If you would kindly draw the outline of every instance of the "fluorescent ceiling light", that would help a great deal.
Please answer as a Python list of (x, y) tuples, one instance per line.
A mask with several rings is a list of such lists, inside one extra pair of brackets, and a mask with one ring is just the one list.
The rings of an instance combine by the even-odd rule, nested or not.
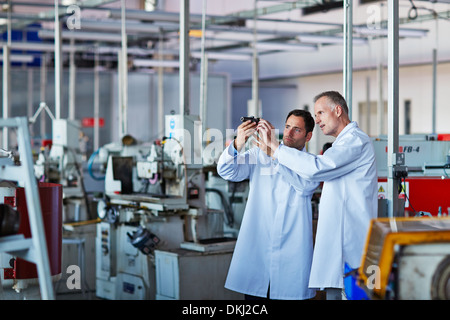
[(74, 4), (76, 4), (76, 0), (62, 0), (61, 3), (63, 6), (68, 6)]
[[(53, 52), (54, 50), (54, 44), (37, 42), (33, 42), (29, 41), (31, 42), (12, 42), (10, 46), (12, 50), (23, 50), (38, 51)], [(71, 46), (73, 45), (63, 45), (61, 49), (65, 52), (80, 51), (92, 50), (91, 46), (77, 45)]]
[[(343, 37), (333, 36), (322, 35), (304, 34), (305, 35), (301, 35), (297, 36), (297, 39), (305, 43), (326, 44), (342, 44), (344, 41)], [(353, 37), (353, 44), (365, 44), (367, 43), (367, 39), (355, 37)]]
[[(232, 60), (241, 61), (250, 60), (251, 56), (247, 54), (235, 54), (231, 53), (211, 52), (205, 52), (206, 56), (210, 59), (221, 60)], [(191, 52), (191, 56), (195, 58), (201, 58), (201, 52)]]
[[(121, 42), (122, 38), (121, 39), (121, 34), (117, 33), (96, 33), (92, 32), (72, 31), (61, 31), (62, 38), (66, 39), (83, 40), (101, 41), (108, 42)], [(54, 38), (54, 31), (50, 30), (39, 30), (38, 34), (40, 38), (47, 38), (51, 39)]]
[[(33, 55), (29, 55), (23, 54), (25, 55), (17, 54), (10, 54), (10, 61), (12, 62), (25, 63), (29, 63), (33, 62), (34, 59)], [(3, 61), (3, 55), (4, 54), (0, 55), (0, 60)]]
[(256, 48), (262, 50), (268, 50), (289, 51), (316, 51), (318, 47), (314, 45), (300, 44), (284, 43), (268, 42), (257, 42), (256, 44)]
[(429, 30), (423, 29), (417, 29), (403, 28), (399, 28), (399, 36), (402, 37), (409, 37), (418, 38), (426, 36)]
[[(380, 35), (387, 36), (388, 34), (388, 29), (386, 28), (369, 28), (366, 26), (358, 26), (353, 28), (354, 31), (361, 34), (366, 35)], [(429, 30), (423, 29), (399, 28), (399, 36), (402, 37), (421, 37), (426, 36)]]
[[(157, 11), (147, 11), (132, 9), (127, 9), (125, 15), (127, 20), (128, 19), (146, 21), (163, 21), (170, 22), (179, 23), (179, 13), (175, 12), (170, 12), (155, 10)], [(192, 23), (202, 23), (202, 14), (190, 14), (189, 21)], [(109, 9), (110, 17), (115, 18), (121, 18), (121, 9)]]
[[(215, 40), (238, 41), (243, 41), (248, 42), (253, 41), (255, 37), (253, 33), (236, 32), (228, 31), (208, 31), (207, 29), (207, 36), (214, 39)], [(260, 34), (260, 33), (256, 35), (258, 41), (262, 41), (269, 40), (274, 38), (274, 34)]]
[[(120, 21), (107, 21), (85, 20), (81, 20), (80, 25), (83, 29), (97, 30), (120, 31), (122, 26)], [(152, 33), (157, 33), (161, 32), (162, 28), (153, 24), (147, 23), (127, 22), (125, 27), (127, 32)]]
[(179, 66), (179, 61), (177, 60), (162, 60), (142, 59), (134, 59), (133, 61), (133, 65), (137, 67), (171, 67), (178, 68)]
[[(120, 46), (102, 46), (94, 47), (91, 45), (77, 45), (63, 44), (62, 47), (63, 52), (86, 52), (104, 54), (116, 54), (122, 50)], [(54, 44), (50, 43), (34, 42), (12, 42), (10, 46), (12, 50), (28, 50), (33, 51), (54, 52)], [(134, 55), (146, 55), (153, 54), (156, 52), (160, 52), (153, 49), (148, 49), (136, 47), (128, 47), (127, 50), (129, 54)], [(180, 51), (176, 50), (163, 50), (163, 54), (168, 55), (178, 55)], [(4, 42), (0, 42), (0, 46)]]

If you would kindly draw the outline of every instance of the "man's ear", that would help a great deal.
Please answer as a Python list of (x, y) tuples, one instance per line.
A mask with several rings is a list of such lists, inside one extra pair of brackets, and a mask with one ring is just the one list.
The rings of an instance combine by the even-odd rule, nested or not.
[(308, 132), (306, 136), (306, 142), (309, 142), (312, 137), (312, 131), (310, 132)]
[(342, 107), (340, 105), (336, 105), (336, 107), (334, 109), (335, 112), (338, 118), (339, 117), (342, 115), (343, 111)]

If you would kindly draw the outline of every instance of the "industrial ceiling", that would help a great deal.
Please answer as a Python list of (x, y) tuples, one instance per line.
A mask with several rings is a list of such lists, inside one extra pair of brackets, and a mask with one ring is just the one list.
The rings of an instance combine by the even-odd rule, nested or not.
[[(39, 2), (25, 1), (1, 1), (2, 10), (0, 18), (4, 41), (8, 41), (8, 30), (11, 30), (11, 52), (24, 53), (36, 57), (43, 52), (52, 52), (55, 34), (55, 13), (58, 8), (58, 20), (61, 26), (62, 52), (76, 51), (77, 66), (93, 66), (93, 54), (98, 54), (105, 65), (115, 67), (115, 56), (120, 49), (123, 38), (121, 34), (122, 26), (125, 30), (130, 66), (137, 68), (152, 68), (157, 65), (176, 67), (180, 48), (180, 15), (175, 7), (173, 11), (167, 11), (171, 1), (165, 1), (165, 8), (152, 11), (145, 10), (145, 1), (126, 1), (126, 11), (121, 10), (122, 1), (113, 0), (57, 1), (48, 0)], [(342, 8), (342, 1), (324, 1), (320, 3), (308, 0), (298, 1), (259, 1), (243, 1), (248, 4), (246, 9), (221, 15), (215, 14), (207, 14), (206, 6), (213, 6), (212, 2), (202, 1), (201, 13), (191, 13), (189, 17), (189, 35), (190, 57), (194, 63), (205, 53), (210, 60), (251, 60), (253, 53), (257, 50), (258, 55), (266, 55), (278, 52), (317, 51), (320, 47), (343, 44), (343, 20), (317, 18), (316, 10), (321, 14)], [(427, 11), (415, 16), (411, 9), (420, 7), (408, 7), (408, 16), (400, 17), (400, 37), (425, 37), (429, 29), (423, 28), (411, 28), (407, 24), (412, 22), (433, 20), (437, 18), (448, 19), (449, 11)], [(371, 28), (367, 21), (362, 22), (355, 16), (353, 28), (353, 45), (365, 45), (370, 38), (387, 36), (387, 21), (380, 19), (376, 28)], [(200, 1), (195, 1), (195, 5), (198, 9)], [(157, 58), (160, 63), (152, 63)], [(63, 59), (65, 65), (68, 59)]]

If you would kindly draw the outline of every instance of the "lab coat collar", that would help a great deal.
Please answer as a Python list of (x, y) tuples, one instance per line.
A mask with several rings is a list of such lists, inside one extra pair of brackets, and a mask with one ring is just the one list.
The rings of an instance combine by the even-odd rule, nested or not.
[[(279, 147), (275, 150), (273, 155), (272, 156), (273, 159), (277, 161), (278, 161), (278, 153), (280, 149), (281, 146), (285, 147), (284, 143), (282, 142), (284, 141), (281, 141)], [(301, 151), (306, 151), (306, 143), (304, 147)]]
[[(304, 149), (299, 150), (302, 151), (306, 151), (306, 142), (303, 148)], [(280, 145), (283, 145), (284, 147), (284, 145), (283, 141), (280, 141)], [(278, 148), (277, 149), (278, 151)]]
[(358, 127), (357, 123), (355, 121), (351, 121), (339, 134), (336, 139), (335, 142), (337, 141), (343, 136), (350, 130)]

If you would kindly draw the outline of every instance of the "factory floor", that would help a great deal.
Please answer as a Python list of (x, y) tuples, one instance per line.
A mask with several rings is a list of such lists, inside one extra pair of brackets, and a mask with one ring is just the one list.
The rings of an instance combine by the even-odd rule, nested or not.
[[(55, 296), (55, 300), (104, 300), (104, 299), (97, 297), (96, 294), (95, 290), (92, 290), (84, 293), (78, 290), (77, 290), (73, 292), (65, 292), (59, 293), (57, 292)], [(316, 296), (309, 300), (324, 300), (326, 299), (324, 291), (317, 291)]]
[(68, 293), (57, 293), (55, 297), (55, 300), (102, 300), (97, 297), (96, 296), (94, 291), (92, 292), (88, 292), (84, 293), (80, 292)]

